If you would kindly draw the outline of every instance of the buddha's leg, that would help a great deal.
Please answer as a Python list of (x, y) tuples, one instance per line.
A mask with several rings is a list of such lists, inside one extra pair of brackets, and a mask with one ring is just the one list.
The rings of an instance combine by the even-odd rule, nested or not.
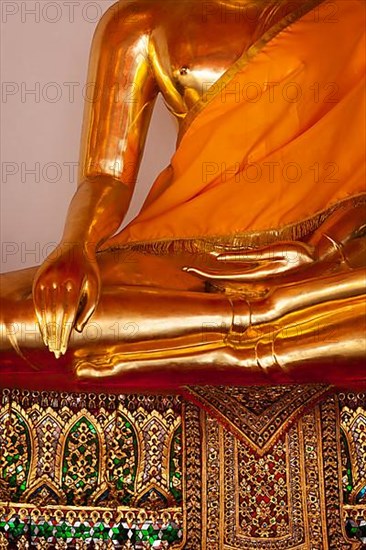
[[(91, 361), (102, 357), (106, 358), (120, 349), (126, 354), (140, 352), (146, 349), (149, 353), (156, 352), (164, 354), (164, 350), (179, 347), (200, 347), (202, 343), (206, 345), (223, 346), (223, 340), (232, 320), (232, 308), (227, 296), (185, 291), (172, 291), (154, 288), (119, 286), (115, 285), (103, 289), (97, 309), (92, 318), (81, 334), (73, 330), (65, 360), (73, 362), (75, 358), (86, 357)], [(43, 344), (34, 311), (32, 298), (29, 294), (21, 300), (6, 299), (0, 331), (2, 361), (13, 361), (14, 365), (25, 360), (37, 367), (48, 365), (56, 360)], [(249, 318), (249, 308), (244, 302), (245, 317)]]
[[(332, 381), (338, 383), (344, 371), (344, 362), (357, 363), (355, 370), (348, 373), (352, 380), (364, 378), (362, 358), (365, 354), (364, 326), (365, 320), (364, 296), (365, 282), (363, 270), (354, 270), (347, 273), (336, 274), (321, 281), (317, 279), (286, 286), (277, 290), (269, 299), (251, 304), (251, 320), (243, 300), (230, 298), (234, 315), (228, 332), (228, 325), (223, 315), (221, 319), (225, 348), (219, 339), (206, 334), (206, 340), (193, 340), (194, 333), (177, 332), (175, 339), (168, 339), (162, 331), (154, 336), (151, 330), (149, 343), (140, 339), (138, 346), (122, 343), (111, 348), (94, 361), (90, 361), (87, 354), (79, 354), (76, 366), (77, 374), (84, 377), (120, 375), (136, 372), (151, 373), (155, 370), (180, 370), (197, 372), (208, 370), (212, 373), (225, 372), (227, 382), (233, 374), (238, 375), (242, 383), (252, 383), (262, 377), (262, 381), (272, 377), (284, 380), (291, 371), (287, 380)], [(334, 362), (338, 367), (325, 372), (317, 367)], [(210, 322), (220, 324), (220, 317), (204, 318), (208, 328)], [(153, 312), (154, 308), (146, 296), (147, 309)], [(164, 313), (162, 319), (172, 316), (168, 311)], [(205, 308), (204, 295), (201, 307)], [(213, 334), (218, 334), (212, 325)]]
[[(204, 291), (204, 284), (194, 277), (183, 272), (180, 267), (188, 260), (176, 258), (171, 259), (125, 251), (108, 251), (98, 255), (98, 261), (104, 293), (109, 296), (113, 295), (116, 299), (109, 300), (112, 304), (109, 308), (109, 329), (105, 327), (107, 321), (105, 316), (101, 313), (101, 319), (97, 318), (98, 312), (92, 317), (91, 322), (86, 334), (84, 345), (92, 346), (94, 339), (93, 330), (99, 334), (101, 325), (109, 334), (108, 339), (122, 338), (134, 333), (135, 324), (130, 324), (125, 320), (121, 328), (118, 315), (123, 310), (123, 292), (119, 286), (124, 285), (142, 285), (154, 288), (170, 288), (176, 290), (189, 290)], [(32, 284), (38, 267), (7, 273), (0, 275), (0, 338), (1, 364), (6, 363), (9, 367), (25, 360), (31, 363), (33, 367), (54, 364), (55, 360), (45, 347), (40, 334), (38, 324), (35, 316), (32, 298)], [(71, 346), (74, 350), (84, 340), (73, 330)], [(100, 304), (99, 312), (103, 310), (103, 299)], [(138, 304), (144, 310), (145, 305)], [(66, 360), (70, 361), (69, 353)]]
[(366, 269), (362, 267), (355, 269), (349, 269), (332, 272), (324, 271), (324, 273), (317, 271), (315, 276), (312, 278), (294, 280), (289, 283), (286, 277), (283, 284), (280, 283), (280, 278), (278, 278), (278, 284), (272, 287), (266, 298), (253, 304), (251, 319), (252, 325), (274, 321), (289, 313), (303, 310), (324, 302), (347, 299), (356, 296), (364, 295), (366, 286)]
[[(359, 335), (363, 303), (359, 298), (364, 292), (364, 279), (362, 270), (353, 270), (321, 279), (309, 280), (277, 288), (265, 301), (252, 303), (251, 330), (247, 331), (250, 320), (248, 304), (239, 298), (229, 300), (225, 295), (113, 285), (104, 289), (98, 309), (82, 335), (74, 334), (67, 360), (74, 364), (79, 376), (127, 375), (133, 371), (154, 372), (155, 368), (198, 371), (207, 368), (210, 372), (241, 372), (243, 383), (250, 383), (253, 373), (263, 371), (257, 350), (269, 345), (258, 330), (276, 334), (276, 342), (283, 341), (286, 353), (300, 358), (303, 346), (309, 356), (307, 375), (312, 372), (312, 365), (330, 361), (339, 356), (339, 345), (336, 350), (331, 346), (319, 347), (309, 343), (307, 339), (313, 318), (327, 319), (326, 325), (339, 340), (343, 359), (358, 360), (364, 353)], [(3, 345), (7, 350), (8, 360), (33, 362), (33, 349), (39, 350), (42, 345), (35, 318), (31, 297), (24, 286), (23, 301), (13, 299), (5, 317), (6, 325), (3, 329)], [(294, 325), (295, 316), (297, 325), (305, 328), (295, 339), (277, 336)], [(37, 365), (55, 361), (50, 353), (44, 348), (44, 353), (37, 355)], [(293, 359), (285, 360), (280, 370), (281, 376), (290, 366)], [(273, 369), (277, 364), (272, 353)], [(253, 323), (257, 331), (253, 336)], [(95, 335), (90, 336), (91, 327)]]
[[(178, 377), (183, 372), (194, 382), (230, 384), (285, 383), (328, 383), (343, 386), (366, 383), (364, 360), (366, 350), (365, 335), (365, 307), (364, 296), (321, 303), (285, 316), (276, 323), (267, 323), (252, 327), (244, 334), (241, 346), (235, 348), (231, 345), (223, 346), (212, 337), (198, 345), (190, 345), (184, 339), (172, 341), (152, 341), (148, 347), (140, 345), (138, 350), (127, 352), (123, 346), (110, 347), (109, 354), (90, 361), (87, 356), (78, 358), (75, 367), (77, 376), (84, 378), (115, 376), (124, 378), (138, 374), (153, 375), (158, 372), (175, 373)], [(167, 346), (175, 343), (176, 347), (156, 349), (160, 345)]]
[(279, 373), (285, 373), (289, 379), (298, 382), (327, 382), (340, 386), (358, 383), (366, 385), (366, 370), (364, 365), (366, 356), (366, 324), (365, 295), (347, 299), (325, 302), (285, 316), (276, 324), (258, 326), (252, 336), (257, 339), (254, 349), (256, 362), (266, 373), (267, 369), (274, 376)]

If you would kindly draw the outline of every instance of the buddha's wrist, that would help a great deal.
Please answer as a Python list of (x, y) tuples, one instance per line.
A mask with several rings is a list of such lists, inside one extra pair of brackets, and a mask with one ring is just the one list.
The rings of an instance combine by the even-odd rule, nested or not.
[(70, 256), (71, 259), (77, 257), (83, 256), (87, 260), (92, 262), (96, 261), (97, 243), (90, 241), (84, 241), (80, 239), (76, 239), (70, 240), (62, 240), (57, 247), (55, 251), (54, 255), (57, 254), (59, 256)]

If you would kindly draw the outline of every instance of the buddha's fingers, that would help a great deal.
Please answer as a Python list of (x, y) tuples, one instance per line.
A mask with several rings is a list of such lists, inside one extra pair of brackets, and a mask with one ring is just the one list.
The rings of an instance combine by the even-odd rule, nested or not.
[(301, 242), (280, 242), (260, 248), (249, 250), (235, 250), (216, 255), (217, 262), (238, 262), (242, 263), (261, 262), (270, 261), (268, 262), (281, 261), (286, 262), (291, 268), (308, 263), (313, 261), (313, 248)]
[(60, 319), (60, 327), (59, 338), (57, 344), (57, 349), (54, 351), (57, 358), (66, 353), (69, 341), (74, 324), (77, 310), (74, 304), (77, 303), (77, 291), (73, 287), (71, 283), (66, 283), (63, 287), (63, 313)]
[(58, 358), (66, 352), (67, 346), (76, 315), (78, 300), (78, 292), (66, 284), (59, 285), (55, 282), (50, 285), (39, 284), (35, 289), (34, 296), (35, 311), (40, 330), (44, 343), (53, 354)]
[(59, 287), (57, 283), (52, 283), (52, 285), (46, 288), (46, 326), (48, 342), (48, 347), (51, 352), (54, 352), (56, 347), (57, 333), (58, 318), (60, 314), (59, 303)]
[(55, 340), (53, 352), (57, 360), (61, 355), (61, 339), (63, 327), (64, 317), (64, 310), (62, 306), (63, 305), (58, 304), (57, 307), (55, 319)]
[(275, 276), (289, 269), (286, 261), (282, 259), (278, 260), (258, 262), (248, 267), (246, 263), (246, 267), (239, 271), (238, 268), (232, 268), (223, 264), (221, 269), (204, 270), (193, 267), (184, 267), (183, 270), (199, 277), (205, 280), (221, 280), (241, 282), (252, 282)]
[(77, 315), (75, 328), (78, 332), (82, 332), (82, 331), (92, 315), (93, 315), (99, 300), (100, 290), (100, 281), (98, 275), (94, 273), (90, 273), (84, 279), (82, 286), (81, 294), (81, 298), (79, 308)]
[(194, 275), (202, 279), (207, 280), (221, 280), (236, 277), (242, 274), (238, 272), (234, 274), (232, 273), (228, 273), (227, 270), (203, 270), (193, 267), (186, 266), (181, 269), (186, 272)]

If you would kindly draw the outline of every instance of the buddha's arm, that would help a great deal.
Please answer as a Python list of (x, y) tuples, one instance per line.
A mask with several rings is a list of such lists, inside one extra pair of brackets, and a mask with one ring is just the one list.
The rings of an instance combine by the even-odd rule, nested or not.
[(80, 182), (69, 209), (62, 239), (58, 247), (39, 269), (34, 282), (33, 293), (36, 312), (45, 344), (58, 356), (65, 353), (72, 328), (82, 329), (97, 305), (100, 288), (100, 278), (95, 255), (99, 246), (118, 229), (128, 209), (144, 146), (153, 106), (157, 93), (155, 80), (150, 70), (148, 55), (148, 45), (152, 22), (149, 13), (137, 13), (135, 5), (122, 3), (115, 6), (102, 18), (94, 37), (90, 61), (80, 163)]
[(149, 35), (152, 23), (150, 14), (142, 12), (138, 14), (131, 6), (116, 5), (104, 16), (99, 24), (94, 37), (90, 59), (81, 147), (79, 185), (69, 210), (63, 240), (86, 244), (89, 252), (95, 252), (99, 245), (117, 230), (127, 211), (133, 191), (144, 147), (153, 107), (158, 91), (154, 76), (151, 71), (148, 56)]

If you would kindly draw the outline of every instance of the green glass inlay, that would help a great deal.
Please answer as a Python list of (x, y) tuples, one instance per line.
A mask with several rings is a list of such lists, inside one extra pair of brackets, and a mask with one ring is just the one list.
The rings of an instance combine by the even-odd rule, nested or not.
[(0, 532), (7, 533), (9, 540), (15, 540), (26, 534), (27, 538), (34, 540), (46, 539), (51, 543), (61, 539), (66, 541), (67, 539), (74, 540), (78, 539), (105, 540), (112, 539), (122, 543), (129, 541), (133, 544), (139, 542), (148, 542), (151, 544), (158, 540), (166, 541), (172, 543), (181, 541), (182, 537), (182, 531), (173, 523), (164, 526), (153, 524), (149, 521), (146, 522), (139, 528), (135, 526), (129, 527), (123, 521), (118, 524), (109, 525), (99, 522), (92, 527), (91, 525), (82, 523), (76, 526), (72, 526), (64, 521), (54, 526), (53, 519), (46, 521), (39, 520), (37, 524), (33, 522), (29, 525), (19, 520), (17, 516), (10, 521), (6, 522), (4, 521), (0, 522)]
[(5, 439), (1, 443), (2, 448), (0, 455), (0, 478), (9, 484), (11, 491), (10, 497), (13, 502), (19, 502), (22, 494), (27, 488), (27, 481), (31, 459), (31, 444), (29, 431), (26, 422), (18, 412), (13, 410), (11, 413), (11, 417), (6, 420), (6, 427), (3, 435)]
[(349, 505), (350, 501), (350, 496), (353, 490), (353, 480), (350, 456), (347, 439), (342, 429), (341, 432), (341, 447), (343, 458), (345, 462), (343, 466), (343, 493), (344, 503)]
[(170, 490), (177, 504), (182, 504), (182, 485), (181, 481), (182, 475), (182, 430), (180, 425), (176, 430), (172, 439), (170, 450), (170, 455), (169, 482)]
[(63, 460), (62, 473), (62, 487), (66, 495), (68, 505), (86, 505), (92, 502), (91, 497), (97, 485), (99, 466), (99, 441), (94, 428), (91, 422), (86, 417), (82, 417), (71, 429), (66, 439)]
[(113, 434), (109, 441), (109, 461), (108, 474), (109, 482), (117, 489), (119, 501), (121, 505), (129, 505), (134, 492), (134, 484), (137, 472), (138, 460), (138, 445), (136, 433), (132, 425), (123, 414), (119, 412), (116, 419), (115, 424), (111, 429)]

